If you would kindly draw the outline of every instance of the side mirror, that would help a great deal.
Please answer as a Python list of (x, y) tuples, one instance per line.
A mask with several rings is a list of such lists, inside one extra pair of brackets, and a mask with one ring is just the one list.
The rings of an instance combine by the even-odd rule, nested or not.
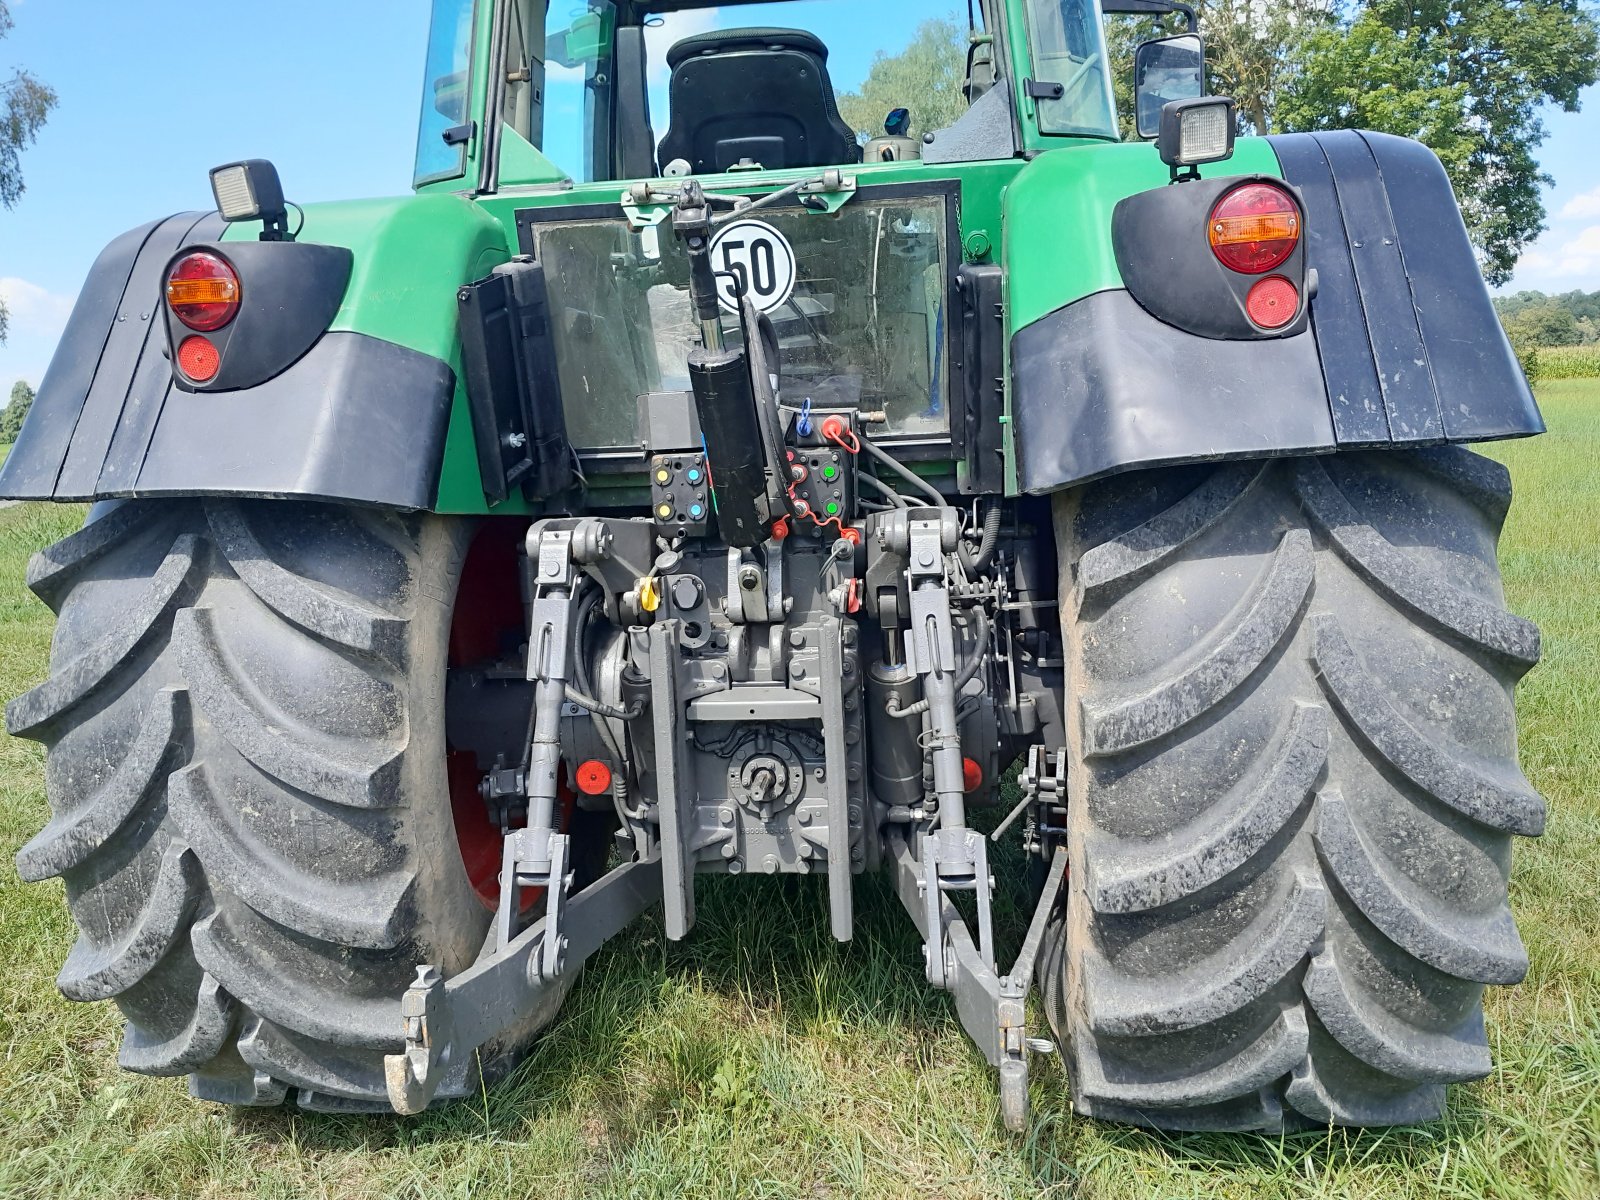
[(1137, 132), (1142, 139), (1155, 138), (1160, 131), (1162, 110), (1169, 102), (1199, 98), (1204, 95), (1204, 51), (1202, 39), (1193, 33), (1144, 42), (1136, 49), (1134, 77)]

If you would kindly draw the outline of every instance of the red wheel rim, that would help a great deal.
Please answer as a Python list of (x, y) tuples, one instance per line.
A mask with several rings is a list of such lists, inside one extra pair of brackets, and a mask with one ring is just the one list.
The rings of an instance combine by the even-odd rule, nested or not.
[[(518, 555), (528, 524), (511, 520), (486, 520), (475, 537), (462, 568), (451, 625), (448, 662), (451, 668), (484, 666), (494, 662), (524, 639), (524, 620), (518, 576)], [(447, 775), (457, 840), (463, 865), (473, 888), (485, 907), (494, 911), (500, 896), (499, 876), (503, 839), (500, 829), (491, 821), (478, 787), (485, 776), (472, 752), (447, 747)], [(558, 822), (563, 828), (568, 824), (575, 797), (562, 774)], [(541, 902), (543, 889), (525, 889), (519, 906), (524, 913)]]

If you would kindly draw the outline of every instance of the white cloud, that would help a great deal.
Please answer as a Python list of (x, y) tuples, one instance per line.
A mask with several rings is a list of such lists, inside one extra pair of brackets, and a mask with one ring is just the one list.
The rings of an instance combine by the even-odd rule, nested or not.
[(51, 338), (58, 337), (64, 328), (76, 297), (59, 295), (21, 278), (0, 276), (0, 300), (8, 310), (10, 331), (13, 337), (20, 334)]
[(1558, 211), (1558, 216), (1563, 219), (1591, 219), (1600, 218), (1600, 187), (1596, 187), (1569, 200)]
[(1590, 289), (1600, 286), (1600, 224), (1591, 224), (1566, 237), (1554, 237), (1547, 233), (1537, 245), (1523, 254), (1516, 268), (1514, 290), (1527, 289), (1549, 290), (1579, 287)]

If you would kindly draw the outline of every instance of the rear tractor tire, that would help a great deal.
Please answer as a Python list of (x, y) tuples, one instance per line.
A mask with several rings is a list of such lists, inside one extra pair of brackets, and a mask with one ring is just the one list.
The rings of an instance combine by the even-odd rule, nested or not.
[(1507, 904), (1512, 835), (1538, 836), (1545, 805), (1517, 768), (1512, 688), (1539, 657), (1538, 630), (1505, 610), (1495, 551), (1511, 488), (1503, 467), (1456, 447), (1177, 469), (1126, 476), (1064, 495), (1057, 503), (1068, 672), (1071, 857), (1067, 904), (1040, 968), (1048, 1015), (1066, 1055), (1077, 1112), (1169, 1129), (1214, 1130), (1412, 1124), (1441, 1116), (1447, 1084), (1482, 1077), (1491, 1069), (1480, 1001), (1485, 985), (1518, 983), (1528, 963)]
[[(381, 1058), (402, 1048), (398, 1000), (422, 961), (440, 965), (448, 976), (473, 963), (491, 919), (459, 853), (446, 767), (445, 674), (454, 600), (473, 526), (459, 519), (396, 515), (308, 502), (200, 500), (121, 503), (33, 559), (28, 583), (58, 614), (49, 679), (7, 707), (10, 731), (46, 744), (51, 821), (17, 856), (25, 880), (62, 876), (79, 935), (58, 980), (72, 1000), (114, 1000), (128, 1021), (119, 1060), (126, 1069), (156, 1075), (188, 1075), (194, 1096), (233, 1105), (275, 1105), (290, 1096), (310, 1110), (388, 1111)], [(560, 994), (517, 1031), (524, 1037), (552, 1017)], [(476, 1090), (469, 1063), (447, 1092)]]

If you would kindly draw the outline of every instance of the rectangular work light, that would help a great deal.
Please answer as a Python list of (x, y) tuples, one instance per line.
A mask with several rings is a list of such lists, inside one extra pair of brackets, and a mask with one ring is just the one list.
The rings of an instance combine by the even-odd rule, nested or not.
[(274, 164), (267, 160), (256, 159), (237, 162), (215, 168), (210, 173), (211, 183), (219, 214), (228, 222), (260, 220), (264, 223), (263, 240), (281, 240), (286, 224), (287, 209), (280, 180)]
[(1226, 97), (1201, 97), (1168, 103), (1162, 110), (1157, 144), (1161, 160), (1174, 169), (1196, 167), (1203, 164), (1225, 160), (1233, 154), (1236, 127), (1234, 100)]

